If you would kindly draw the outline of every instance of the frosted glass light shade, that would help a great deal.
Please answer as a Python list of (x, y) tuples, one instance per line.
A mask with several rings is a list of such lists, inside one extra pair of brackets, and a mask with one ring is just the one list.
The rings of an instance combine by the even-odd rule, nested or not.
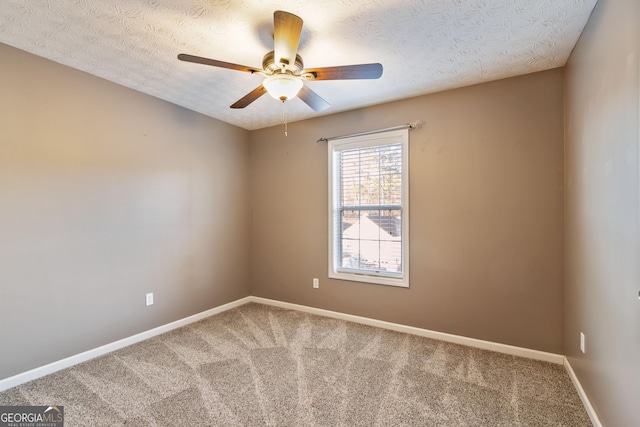
[(296, 96), (304, 84), (301, 79), (288, 74), (276, 74), (265, 78), (263, 85), (271, 96), (276, 99), (283, 101), (290, 99)]

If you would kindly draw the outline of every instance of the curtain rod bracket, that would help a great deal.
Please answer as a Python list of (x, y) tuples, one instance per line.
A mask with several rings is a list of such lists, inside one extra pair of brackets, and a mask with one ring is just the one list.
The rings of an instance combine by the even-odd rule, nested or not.
[(410, 129), (420, 129), (424, 125), (424, 121), (418, 120), (411, 122), (408, 124)]

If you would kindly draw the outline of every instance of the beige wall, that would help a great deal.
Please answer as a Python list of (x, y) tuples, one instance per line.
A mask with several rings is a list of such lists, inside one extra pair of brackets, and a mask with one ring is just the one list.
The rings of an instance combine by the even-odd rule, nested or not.
[[(638, 397), (640, 393), (640, 234), (640, 212), (639, 208), (640, 180), (639, 157), (640, 149), (640, 65), (640, 3), (636, 0), (600, 0), (568, 63), (566, 70), (566, 213), (565, 285), (566, 289), (565, 351), (570, 362), (604, 425), (620, 427), (638, 425)], [(579, 332), (586, 334), (586, 355), (579, 351)]]
[[(476, 338), (557, 353), (563, 353), (562, 223), (563, 195), (563, 71), (558, 69), (290, 124), (287, 138), (281, 126), (251, 132), (252, 250), (252, 295), (260, 296)], [(424, 128), (410, 132), (410, 181), (411, 285), (406, 289), (327, 279), (327, 145), (314, 143), (319, 138), (392, 126), (416, 120), (425, 120)], [(320, 289), (312, 289), (312, 277), (320, 277)]]
[[(249, 295), (249, 277), (246, 266), (249, 254), (248, 132), (89, 75), (0, 44), (0, 375), (1, 379)], [(143, 303), (147, 291), (155, 294), (155, 304), (147, 309)]]

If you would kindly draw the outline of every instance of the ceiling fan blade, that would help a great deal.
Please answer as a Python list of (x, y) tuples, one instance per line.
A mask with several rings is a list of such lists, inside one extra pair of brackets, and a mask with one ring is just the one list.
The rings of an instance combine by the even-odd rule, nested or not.
[(370, 64), (363, 64), (344, 66), (339, 66), (319, 68), (306, 69), (301, 72), (302, 75), (312, 74), (311, 80), (333, 80), (356, 79), (376, 79), (382, 76), (383, 69), (382, 65), (378, 63), (372, 63)]
[(263, 72), (263, 70), (241, 65), (226, 62), (202, 57), (186, 54), (179, 54), (178, 59), (183, 61), (202, 64), (207, 65), (224, 68), (241, 71), (253, 73), (259, 73)]
[(281, 62), (287, 64), (294, 64), (297, 52), (303, 24), (303, 20), (299, 17), (290, 13), (282, 11), (274, 11), (274, 60), (276, 64)]
[(261, 85), (230, 106), (230, 108), (241, 109), (246, 107), (268, 91), (266, 89), (263, 85)]
[(303, 86), (297, 96), (308, 105), (315, 111), (319, 112), (325, 110), (330, 107), (330, 104), (321, 97), (315, 92), (310, 89), (307, 85), (303, 85)]

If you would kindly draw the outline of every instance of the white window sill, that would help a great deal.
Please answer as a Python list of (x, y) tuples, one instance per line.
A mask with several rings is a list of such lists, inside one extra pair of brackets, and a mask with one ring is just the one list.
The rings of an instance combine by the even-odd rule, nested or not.
[(350, 281), (362, 282), (366, 283), (375, 284), (398, 287), (409, 288), (408, 274), (403, 277), (392, 277), (373, 274), (345, 272), (329, 272), (329, 278)]

